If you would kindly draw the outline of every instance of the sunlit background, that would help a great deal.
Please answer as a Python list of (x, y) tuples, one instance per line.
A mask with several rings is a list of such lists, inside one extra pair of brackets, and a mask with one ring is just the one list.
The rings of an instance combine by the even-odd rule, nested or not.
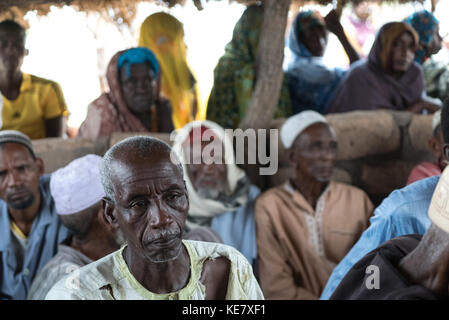
[[(193, 1), (186, 1), (186, 5), (169, 8), (159, 5), (148, 3), (139, 4), (136, 17), (130, 29), (106, 22), (97, 14), (88, 14), (80, 12), (69, 6), (61, 8), (52, 7), (51, 12), (46, 16), (39, 16), (34, 12), (29, 12), (25, 17), (30, 26), (27, 35), (26, 45), (30, 54), (24, 60), (23, 71), (57, 81), (62, 87), (70, 114), (68, 125), (77, 129), (85, 118), (88, 104), (101, 94), (100, 75), (104, 75), (107, 64), (115, 52), (136, 45), (140, 25), (148, 15), (161, 11), (169, 12), (184, 24), (185, 40), (188, 50), (188, 60), (198, 79), (202, 100), (206, 101), (213, 84), (213, 70), (218, 60), (224, 52), (225, 45), (231, 40), (233, 28), (245, 9), (243, 5), (226, 1), (212, 1), (204, 3), (204, 10), (200, 11), (194, 6)], [(424, 6), (417, 4), (409, 5), (383, 5), (375, 10), (373, 23), (378, 29), (384, 22), (400, 20)], [(330, 66), (347, 66), (347, 59), (336, 37), (331, 34), (327, 51), (324, 58)], [(435, 14), (440, 21), (441, 35), (449, 33), (449, 21), (443, 19), (444, 12), (449, 12), (449, 1), (439, 1)], [(306, 7), (317, 9), (325, 16), (333, 6), (326, 7), (310, 5)], [(438, 56), (444, 58), (448, 51), (441, 51)], [(289, 22), (294, 18), (294, 13), (290, 13)], [(425, 9), (430, 9), (430, 5), (425, 5)]]

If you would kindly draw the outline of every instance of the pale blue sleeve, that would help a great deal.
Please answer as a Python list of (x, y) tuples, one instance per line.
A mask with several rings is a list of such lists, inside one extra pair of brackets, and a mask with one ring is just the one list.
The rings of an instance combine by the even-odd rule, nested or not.
[(361, 236), (360, 238), (340, 263), (334, 269), (320, 298), (320, 299), (325, 300), (329, 299), (346, 274), (352, 267), (356, 263), (368, 253), (378, 247), (384, 242), (393, 238), (409, 234), (424, 234), (430, 225), (430, 220), (427, 214), (433, 192), (439, 179), (438, 176), (421, 180), (402, 189), (393, 191), (376, 209), (370, 220), (370, 225)]

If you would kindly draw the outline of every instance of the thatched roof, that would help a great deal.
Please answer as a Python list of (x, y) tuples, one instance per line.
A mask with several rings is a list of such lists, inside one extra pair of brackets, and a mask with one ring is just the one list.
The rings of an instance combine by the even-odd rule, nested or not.
[[(65, 5), (70, 5), (79, 11), (90, 12), (97, 12), (101, 14), (109, 20), (121, 23), (125, 23), (129, 24), (135, 16), (137, 4), (141, 2), (153, 2), (164, 6), (171, 7), (177, 4), (183, 5), (188, 1), (192, 1), (200, 11), (202, 8), (202, 4), (207, 1), (220, 1), (237, 2), (245, 4), (251, 4), (260, 0), (0, 0), (0, 20), (8, 18), (23, 22), (26, 27), (27, 23), (23, 20), (23, 16), (30, 10), (35, 10), (40, 15), (46, 15), (50, 10), (51, 6), (56, 6), (61, 7)], [(331, 0), (291, 0), (300, 4), (309, 3), (328, 4), (334, 2)], [(397, 2), (401, 3), (410, 2), (422, 2), (423, 0), (379, 0), (385, 2)], [(357, 0), (338, 0), (340, 5)]]

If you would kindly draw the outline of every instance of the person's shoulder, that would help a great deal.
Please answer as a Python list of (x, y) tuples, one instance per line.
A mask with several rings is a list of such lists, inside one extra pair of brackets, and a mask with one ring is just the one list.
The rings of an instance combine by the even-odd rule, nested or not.
[(224, 244), (209, 242), (200, 241), (192, 240), (183, 240), (183, 242), (189, 246), (192, 250), (196, 256), (197, 260), (211, 259), (223, 256), (228, 258), (232, 263), (247, 264), (249, 265), (249, 263), (245, 257), (238, 250), (231, 246)]
[(29, 76), (31, 80), (32, 85), (51, 86), (59, 86), (59, 85), (56, 81), (48, 79), (31, 74), (29, 74)]
[(284, 182), (284, 184), (270, 188), (260, 194), (257, 199), (257, 203), (271, 203), (269, 202), (275, 201), (279, 199), (281, 194), (288, 192), (286, 189), (286, 185)]
[(330, 186), (331, 190), (331, 191), (349, 195), (353, 196), (357, 198), (360, 197), (368, 197), (368, 196), (365, 191), (360, 188), (356, 186), (341, 182), (333, 181), (332, 181)]
[(121, 252), (121, 250), (112, 253), (98, 260), (74, 270), (69, 274), (57, 282), (48, 293), (46, 298), (47, 300), (84, 299), (100, 299), (100, 289), (103, 287), (112, 283), (116, 283), (119, 279), (115, 279), (116, 274), (115, 259), (116, 252)]
[(400, 189), (395, 190), (382, 202), (386, 202), (399, 206), (412, 202), (423, 201), (430, 201), (437, 184), (440, 176), (429, 177), (415, 182), (408, 185)]
[(430, 204), (433, 193), (439, 180), (439, 176), (435, 176), (420, 180), (402, 188), (394, 191), (388, 195), (374, 211), (374, 217), (378, 220), (392, 219), (397, 221), (404, 222), (406, 218), (414, 219), (421, 224), (426, 225), (429, 221), (427, 214), (427, 209)]

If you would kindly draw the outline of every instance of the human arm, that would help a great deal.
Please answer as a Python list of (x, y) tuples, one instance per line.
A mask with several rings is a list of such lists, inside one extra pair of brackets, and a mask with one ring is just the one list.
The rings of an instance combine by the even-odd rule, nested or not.
[(53, 118), (47, 119), (45, 119), (45, 126), (46, 136), (47, 138), (54, 137), (62, 137), (63, 133), (63, 118), (62, 116), (58, 116)]
[(157, 115), (158, 121), (158, 132), (169, 133), (173, 131), (174, 127), (172, 119), (172, 109), (170, 101), (166, 99), (160, 98), (156, 104)]
[(331, 10), (328, 14), (324, 19), (326, 24), (326, 28), (331, 32), (336, 35), (343, 47), (349, 59), (351, 64), (360, 59), (359, 55), (353, 46), (349, 41), (340, 22), (338, 14), (335, 10)]
[(425, 110), (430, 113), (433, 113), (441, 109), (441, 106), (438, 105), (430, 101), (426, 101), (426, 100), (421, 99), (417, 101), (414, 101), (416, 102), (410, 104), (406, 109), (408, 111), (415, 113), (421, 113)]
[(42, 91), (42, 103), (45, 126), (46, 137), (62, 137), (63, 133), (63, 117), (67, 115), (67, 108), (63, 94), (61, 89), (59, 85), (55, 82), (50, 81), (47, 87)]

